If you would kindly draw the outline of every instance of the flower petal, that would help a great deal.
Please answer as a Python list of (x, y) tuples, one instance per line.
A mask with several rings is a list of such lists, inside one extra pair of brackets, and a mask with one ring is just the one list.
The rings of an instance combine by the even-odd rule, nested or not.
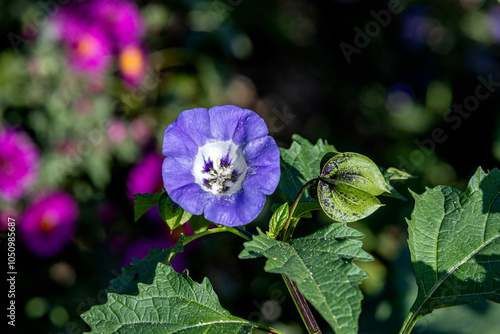
[(269, 136), (266, 136), (252, 141), (243, 147), (243, 151), (244, 157), (245, 155), (246, 162), (249, 167), (266, 166), (277, 166), (279, 171), (280, 159), (280, 153), (278, 148), (273, 138)]
[(200, 215), (204, 210), (212, 195), (209, 193), (204, 191), (199, 185), (195, 183), (191, 183), (175, 189), (169, 192), (168, 193), (172, 200), (180, 206), (186, 211), (194, 215)]
[(173, 123), (169, 125), (165, 131), (162, 151), (165, 156), (196, 155), (199, 146), (200, 147), (206, 143), (207, 139), (211, 138), (209, 114), (207, 109), (203, 108), (194, 108), (196, 109), (187, 110), (181, 113)]
[(227, 141), (232, 139), (238, 125), (241, 121), (242, 117), (246, 116), (246, 112), (242, 109), (235, 106), (227, 105), (225, 106), (217, 106), (213, 107), (208, 110), (210, 118), (210, 127), (213, 138), (218, 140)]
[(207, 220), (227, 226), (238, 226), (248, 224), (256, 218), (262, 210), (266, 199), (264, 194), (260, 192), (246, 192), (242, 191), (230, 196), (213, 197), (205, 209), (204, 214)]
[(267, 126), (265, 122), (259, 115), (252, 111), (247, 109), (242, 109), (245, 113), (244, 117), (241, 119), (233, 136), (233, 142), (238, 145), (241, 144), (246, 144), (259, 138), (264, 137), (268, 135), (268, 130)]
[(280, 175), (280, 166), (271, 166), (263, 166), (255, 167), (255, 169), (250, 169), (247, 173), (247, 177), (243, 184), (243, 188), (244, 192), (247, 189), (258, 190), (262, 192), (267, 195), (272, 194), (275, 190), (279, 183)]
[(165, 158), (162, 164), (162, 169), (163, 183), (167, 192), (169, 193), (176, 189), (195, 182), (195, 178), (192, 174), (192, 169), (193, 163), (192, 159), (184, 156), (182, 157), (174, 157), (170, 156), (170, 157)]
[(210, 125), (213, 137), (224, 141), (232, 139), (234, 143), (238, 145), (247, 143), (256, 139), (268, 135), (268, 130), (264, 121), (259, 115), (252, 111), (247, 109), (242, 109), (235, 106), (227, 105), (225, 106), (218, 106), (210, 108), (209, 112), (210, 116)]

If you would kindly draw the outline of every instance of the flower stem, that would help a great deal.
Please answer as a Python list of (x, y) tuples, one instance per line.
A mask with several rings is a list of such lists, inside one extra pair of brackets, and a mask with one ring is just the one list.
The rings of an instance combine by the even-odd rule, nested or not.
[(284, 274), (282, 274), (283, 279), (291, 295), (303, 321), (307, 329), (309, 334), (320, 334), (322, 333), (311, 311), (307, 302), (304, 297), (300, 292), (295, 282), (293, 281)]
[[(306, 300), (299, 290), (296, 283), (283, 273), (282, 277), (305, 325), (309, 334), (320, 334), (322, 333), (312, 313)], [(286, 241), (290, 240), (298, 220), (292, 225), (292, 220), (293, 214), (306, 188), (320, 179), (316, 178), (307, 182), (301, 189), (290, 208), (289, 214), (280, 235), (282, 241)]]
[(226, 226), (222, 226), (218, 225), (220, 226), (210, 229), (208, 229), (202, 232), (189, 236), (185, 236), (183, 242), (183, 246), (185, 246), (189, 243), (201, 237), (212, 234), (223, 232), (229, 232), (239, 236), (244, 239), (248, 241), (252, 240), (252, 234), (249, 232), (240, 228), (230, 227)]
[(309, 181), (302, 187), (290, 208), (289, 215), (287, 219), (281, 232), (282, 237), (281, 239), (282, 241), (286, 241), (290, 239), (292, 235), (295, 228), (295, 223), (292, 227), (290, 225), (292, 221), (293, 214), (300, 200), (300, 199), (307, 188), (308, 187), (319, 180), (319, 178), (315, 178), (315, 179)]

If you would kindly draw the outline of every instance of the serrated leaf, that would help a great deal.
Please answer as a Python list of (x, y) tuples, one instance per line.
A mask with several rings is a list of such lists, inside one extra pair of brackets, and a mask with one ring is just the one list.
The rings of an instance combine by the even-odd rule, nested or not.
[(289, 205), (286, 201), (286, 203), (282, 204), (274, 213), (270, 220), (269, 225), (269, 232), (266, 233), (268, 236), (274, 239), (278, 236), (285, 223), (289, 216)]
[(151, 285), (143, 284), (138, 284), (139, 292), (137, 296), (109, 294), (106, 304), (93, 307), (82, 315), (83, 320), (91, 327), (91, 333), (99, 334), (116, 333), (159, 333), (172, 333), (245, 334), (250, 334), (255, 327), (264, 327), (232, 315), (220, 305), (218, 298), (206, 277), (201, 284), (193, 281), (188, 275), (187, 270), (182, 274), (175, 272), (170, 266), (159, 263), (156, 269), (156, 275)]
[(182, 233), (177, 243), (173, 246), (167, 249), (158, 248), (151, 250), (145, 258), (141, 259), (133, 259), (132, 264), (122, 268), (122, 273), (120, 274), (114, 279), (110, 281), (110, 285), (106, 291), (109, 293), (126, 294), (131, 295), (137, 293), (137, 284), (140, 283), (151, 284), (153, 280), (158, 263), (167, 263), (177, 254), (183, 252), (183, 243), (184, 237)]
[(206, 219), (203, 215), (198, 215), (196, 216), (192, 216), (189, 220), (189, 224), (191, 228), (191, 229), (195, 234), (200, 233), (208, 229), (213, 223), (207, 220)]
[(186, 211), (176, 203), (175, 204), (165, 191), (161, 196), (158, 202), (158, 207), (159, 213), (162, 219), (166, 222), (170, 229), (171, 234), (174, 229), (183, 225), (192, 217), (192, 214)]
[(486, 175), (480, 167), (471, 180), (465, 193), (454, 187), (442, 186), (426, 190), (422, 195), (412, 194), (415, 199), (415, 207), (409, 221), (409, 245), (411, 253), (413, 270), (418, 284), (418, 295), (404, 326), (413, 325), (416, 319), (439, 308), (457, 305), (481, 302), (485, 300), (500, 302), (500, 173), (496, 168)]
[(385, 180), (378, 167), (368, 158), (359, 154), (353, 153), (339, 153), (332, 158), (325, 164), (320, 176), (320, 180), (317, 189), (319, 202), (324, 212), (333, 220), (343, 222), (352, 222), (363, 218), (371, 214), (382, 205), (376, 196), (388, 191)]
[[(289, 149), (280, 148), (281, 164), (281, 176), (279, 185), (279, 189), (284, 193), (289, 202), (293, 202), (304, 184), (309, 181), (317, 177), (321, 170), (320, 168), (321, 160), (326, 153), (331, 152), (336, 152), (335, 147), (320, 139), (314, 146), (307, 140), (298, 135), (292, 135), (293, 141)], [(307, 189), (301, 198), (301, 201), (315, 201), (310, 195)]]
[(271, 273), (285, 274), (296, 283), (300, 291), (304, 296), (318, 311), (334, 330), (338, 334), (352, 334), (357, 333), (359, 316), (361, 311), (361, 305), (362, 295), (358, 286), (364, 278), (368, 276), (365, 272), (354, 264), (352, 260), (365, 261), (370, 261), (374, 259), (361, 248), (361, 241), (355, 239), (365, 236), (360, 232), (348, 227), (344, 224), (333, 224), (324, 227), (317, 231), (303, 238), (293, 239), (289, 242), (272, 239), (259, 230), (259, 235), (254, 236), (252, 241), (243, 243), (245, 247), (238, 257), (243, 259), (254, 258), (263, 256), (267, 258), (264, 270)]
[(157, 204), (164, 191), (163, 190), (155, 194), (143, 193), (145, 194), (135, 194), (134, 205), (133, 204), (134, 210), (134, 221), (136, 222), (150, 209)]

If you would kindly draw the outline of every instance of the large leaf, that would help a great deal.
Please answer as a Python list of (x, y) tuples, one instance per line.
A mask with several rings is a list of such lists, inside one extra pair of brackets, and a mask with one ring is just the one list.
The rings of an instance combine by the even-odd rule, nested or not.
[(354, 153), (339, 153), (332, 157), (323, 167), (317, 189), (319, 202), (324, 212), (333, 220), (343, 222), (352, 222), (363, 218), (371, 214), (382, 205), (376, 196), (385, 193), (389, 193), (384, 177), (375, 163), (368, 158), (362, 155)]
[(266, 256), (265, 271), (272, 273), (285, 274), (296, 283), (301, 293), (311, 303), (338, 334), (352, 334), (357, 333), (359, 316), (361, 311), (361, 305), (362, 295), (357, 285), (368, 275), (353, 263), (353, 260), (366, 261), (371, 261), (372, 257), (361, 249), (361, 241), (355, 239), (363, 237), (362, 233), (340, 223), (326, 226), (308, 236), (285, 242), (273, 239), (261, 232), (250, 241), (244, 243), (245, 248), (238, 257), (245, 259)]
[[(317, 178), (320, 172), (320, 168), (321, 160), (326, 153), (336, 151), (335, 147), (319, 139), (316, 145), (312, 145), (309, 141), (296, 134), (292, 136), (293, 141), (289, 149), (280, 148), (281, 162), (281, 176), (279, 186), (280, 190), (285, 194), (288, 201), (292, 203), (304, 184), (312, 179)], [(315, 201), (309, 194), (307, 189), (300, 201)]]
[(415, 206), (409, 224), (409, 245), (411, 253), (413, 270), (418, 284), (418, 295), (401, 332), (408, 332), (418, 318), (438, 308), (480, 302), (488, 300), (500, 303), (500, 172), (497, 168), (486, 175), (480, 167), (471, 180), (465, 193), (453, 187), (441, 186), (426, 190), (422, 195), (412, 194), (415, 199)]
[(217, 297), (209, 281), (205, 278), (201, 284), (195, 282), (188, 277), (187, 270), (182, 274), (175, 272), (170, 266), (159, 263), (156, 269), (156, 275), (151, 285), (142, 284), (138, 285), (139, 292), (136, 296), (109, 294), (106, 304), (93, 307), (82, 315), (83, 320), (91, 327), (91, 333), (99, 334), (114, 333), (151, 333), (181, 333), (238, 334), (251, 333), (252, 329), (261, 326), (240, 318), (233, 316), (221, 306)]
[(158, 248), (151, 250), (145, 258), (139, 259), (134, 258), (131, 265), (122, 268), (122, 273), (120, 274), (114, 279), (110, 281), (110, 285), (107, 290), (108, 293), (127, 294), (131, 295), (137, 293), (137, 284), (140, 283), (151, 284), (153, 281), (158, 263), (167, 263), (177, 254), (183, 252), (183, 243), (184, 237), (181, 233), (178, 243), (167, 249)]

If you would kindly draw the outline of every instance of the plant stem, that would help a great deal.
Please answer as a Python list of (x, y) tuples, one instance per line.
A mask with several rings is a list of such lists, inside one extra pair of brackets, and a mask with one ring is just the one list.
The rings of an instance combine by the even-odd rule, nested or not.
[(412, 330), (417, 321), (421, 316), (418, 315), (418, 312), (414, 312), (410, 311), (403, 324), (403, 326), (400, 332), (400, 334), (407, 334), (411, 333)]
[(300, 200), (300, 199), (307, 188), (307, 187), (316, 182), (320, 179), (319, 178), (315, 178), (315, 179), (309, 181), (302, 187), (290, 208), (289, 215), (287, 219), (281, 232), (282, 237), (281, 240), (286, 241), (290, 239), (293, 232), (295, 228), (295, 226), (290, 226), (292, 219), (293, 214)]
[(252, 234), (249, 232), (240, 228), (231, 227), (225, 226), (220, 226), (210, 229), (208, 229), (204, 231), (191, 236), (186, 236), (184, 237), (183, 246), (187, 245), (188, 243), (206, 235), (208, 235), (223, 232), (229, 232), (239, 236), (244, 239), (248, 241), (252, 240)]
[[(283, 273), (282, 277), (305, 325), (309, 334), (320, 334), (322, 333), (312, 313), (306, 300), (299, 290), (296, 283)], [(289, 214), (280, 235), (282, 241), (286, 241), (290, 240), (298, 220), (297, 219), (293, 225), (291, 225), (293, 214), (303, 194), (308, 186), (309, 186), (320, 179), (316, 178), (307, 182), (301, 189), (290, 208)]]
[(320, 334), (322, 333), (311, 311), (307, 302), (304, 297), (300, 292), (295, 282), (293, 281), (284, 274), (282, 274), (283, 279), (294, 302), (307, 329), (309, 334)]

